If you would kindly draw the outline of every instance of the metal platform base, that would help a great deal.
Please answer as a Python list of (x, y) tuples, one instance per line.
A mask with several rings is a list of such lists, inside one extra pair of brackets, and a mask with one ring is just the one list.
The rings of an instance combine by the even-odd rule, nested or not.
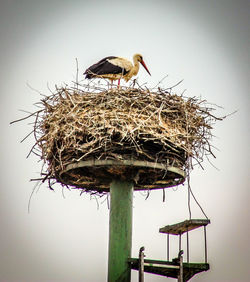
[[(168, 261), (155, 260), (145, 259), (144, 262), (144, 271), (149, 273), (161, 275), (167, 277), (174, 278), (178, 279), (178, 277), (180, 270), (180, 265), (178, 262)], [(187, 281), (191, 278), (198, 273), (209, 270), (209, 264), (207, 263), (183, 263), (183, 281)], [(139, 259), (134, 258), (130, 258), (129, 261), (131, 268), (135, 270), (139, 270)]]
[(104, 160), (92, 159), (94, 160), (80, 161), (68, 164), (64, 170), (57, 172), (56, 179), (61, 183), (72, 186), (76, 188), (83, 188), (87, 190), (102, 192), (109, 192), (110, 184), (114, 178), (126, 181), (133, 181), (134, 185), (134, 190), (143, 190), (160, 189), (175, 186), (181, 184), (185, 181), (186, 174), (183, 168), (183, 165), (178, 164), (172, 160), (168, 160), (164, 163), (148, 162), (150, 161), (128, 159), (116, 160)]

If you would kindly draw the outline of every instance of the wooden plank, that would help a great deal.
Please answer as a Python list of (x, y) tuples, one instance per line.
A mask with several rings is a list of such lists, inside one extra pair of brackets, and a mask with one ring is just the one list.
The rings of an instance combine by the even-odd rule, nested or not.
[(186, 232), (200, 227), (203, 226), (205, 226), (210, 223), (210, 220), (208, 219), (190, 219), (176, 224), (170, 225), (168, 225), (159, 229), (159, 232), (162, 233), (170, 234), (175, 235), (181, 235)]

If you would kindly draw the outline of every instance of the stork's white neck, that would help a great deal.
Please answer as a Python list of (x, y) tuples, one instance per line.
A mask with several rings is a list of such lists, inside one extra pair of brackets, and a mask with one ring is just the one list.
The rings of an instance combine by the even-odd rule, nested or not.
[(134, 56), (133, 61), (134, 65), (130, 72), (131, 72), (132, 77), (133, 76), (137, 75), (137, 74), (139, 70), (139, 62), (137, 58), (135, 57)]
[(136, 57), (134, 57), (133, 60), (134, 66), (139, 66), (138, 58)]

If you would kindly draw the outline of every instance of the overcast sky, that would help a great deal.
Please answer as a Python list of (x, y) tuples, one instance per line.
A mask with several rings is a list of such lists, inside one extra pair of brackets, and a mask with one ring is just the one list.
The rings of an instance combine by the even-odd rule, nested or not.
[[(215, 137), (211, 143), (219, 149), (215, 151), (217, 157), (213, 162), (218, 170), (206, 162), (204, 171), (197, 167), (191, 174), (191, 184), (194, 192), (212, 222), (208, 227), (208, 254), (211, 270), (196, 276), (192, 281), (211, 282), (241, 282), (249, 280), (249, 237), (249, 144), (250, 140), (249, 121), (249, 6), (248, 1), (219, 0), (215, 1), (102, 1), (8, 0), (0, 3), (1, 68), (0, 99), (1, 136), (0, 141), (1, 167), (0, 224), (1, 228), (0, 253), (0, 282), (92, 282), (105, 281), (107, 276), (108, 238), (108, 208), (104, 198), (99, 201), (99, 209), (96, 200), (86, 195), (80, 196), (77, 191), (62, 191), (59, 185), (54, 193), (44, 185), (32, 197), (30, 214), (27, 210), (29, 198), (35, 184), (28, 179), (38, 177), (42, 165), (36, 156), (26, 157), (34, 141), (31, 137), (20, 145), (20, 140), (32, 130), (28, 121), (10, 126), (8, 122), (24, 116), (20, 109), (31, 111), (37, 109), (32, 105), (42, 97), (28, 87), (26, 83), (45, 94), (49, 94), (48, 85), (53, 89), (55, 84), (70, 83), (76, 75), (75, 57), (78, 61), (81, 73), (89, 66), (105, 56), (113, 55), (131, 58), (134, 53), (142, 53), (151, 73), (151, 77), (141, 68), (138, 75), (140, 83), (147, 82), (148, 87), (153, 86), (168, 74), (161, 87), (168, 87), (181, 80), (185, 81), (175, 90), (179, 93), (186, 89), (186, 96), (198, 96), (225, 108), (217, 110), (220, 116), (237, 110), (236, 114), (217, 124), (213, 131)], [(147, 201), (140, 192), (134, 193), (133, 245), (131, 254), (136, 257), (141, 246), (145, 246), (145, 255), (151, 259), (166, 259), (166, 237), (157, 231), (160, 227), (188, 219), (187, 198), (187, 186), (182, 186), (177, 189), (167, 189), (166, 202), (162, 202), (162, 191), (153, 191)], [(194, 261), (203, 261), (203, 234), (195, 231), (191, 240), (190, 259)], [(173, 281), (163, 277), (145, 274), (145, 282)], [(202, 214), (193, 202), (192, 209), (194, 218), (201, 218)], [(177, 256), (177, 245), (173, 238), (171, 257)], [(137, 281), (137, 272), (132, 271), (132, 281)]]

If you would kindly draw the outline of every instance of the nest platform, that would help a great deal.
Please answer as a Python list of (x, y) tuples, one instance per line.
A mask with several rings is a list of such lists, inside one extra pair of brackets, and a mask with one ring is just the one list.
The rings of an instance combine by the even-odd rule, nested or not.
[(91, 160), (85, 161), (76, 162), (67, 166), (65, 170), (60, 172), (60, 176), (58, 178), (63, 183), (67, 185), (73, 185), (80, 188), (85, 186), (85, 189), (101, 191), (109, 191), (110, 184), (113, 179), (132, 180), (134, 183), (134, 190), (160, 189), (178, 185), (184, 182), (185, 178), (185, 172), (179, 168), (174, 166), (167, 166), (163, 164), (145, 161), (123, 160)]
[(107, 192), (111, 181), (115, 178), (130, 180), (134, 181), (135, 190), (143, 190), (164, 188), (181, 184), (185, 181), (186, 174), (192, 167), (194, 161), (200, 164), (205, 156), (212, 154), (209, 142), (211, 136), (212, 123), (217, 119), (209, 112), (213, 109), (206, 106), (206, 101), (201, 101), (196, 98), (186, 98), (181, 95), (172, 94), (165, 90), (158, 88), (154, 91), (147, 89), (129, 87), (106, 89), (84, 85), (75, 87), (68, 87), (57, 88), (55, 93), (42, 99), (39, 104), (40, 110), (33, 114), (36, 118), (34, 126), (34, 134), (36, 142), (31, 151), (42, 158), (45, 164), (42, 171), (43, 181), (48, 180), (50, 188), (54, 183), (60, 183), (71, 188), (79, 188), (87, 191)]

